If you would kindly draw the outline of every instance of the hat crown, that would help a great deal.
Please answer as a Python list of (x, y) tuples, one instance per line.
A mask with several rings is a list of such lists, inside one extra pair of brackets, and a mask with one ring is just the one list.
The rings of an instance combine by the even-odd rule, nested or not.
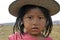
[(46, 8), (50, 11), (50, 15), (53, 15), (60, 11), (60, 5), (54, 0), (16, 0), (12, 3), (11, 4), (9, 7), (9, 11), (11, 15), (12, 13), (12, 15), (17, 17), (17, 16), (19, 9), (20, 8), (24, 5), (29, 4), (41, 6)]

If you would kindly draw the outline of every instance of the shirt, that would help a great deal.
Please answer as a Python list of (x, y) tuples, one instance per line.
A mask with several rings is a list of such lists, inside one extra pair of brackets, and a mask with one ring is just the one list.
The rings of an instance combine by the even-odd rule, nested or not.
[[(26, 33), (25, 32), (22, 36), (19, 32), (17, 32), (14, 34), (9, 35), (8, 39), (11, 40), (37, 40), (37, 38), (33, 37), (30, 35)], [(50, 37), (46, 37), (48, 38), (45, 38), (45, 40), (54, 40)]]

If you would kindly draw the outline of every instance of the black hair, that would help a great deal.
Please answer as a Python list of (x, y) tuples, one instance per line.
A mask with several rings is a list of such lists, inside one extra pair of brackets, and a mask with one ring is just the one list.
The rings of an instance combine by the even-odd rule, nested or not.
[(48, 37), (51, 32), (53, 24), (52, 23), (51, 15), (50, 14), (49, 10), (41, 6), (31, 5), (23, 5), (25, 6), (21, 7), (18, 13), (18, 15), (16, 21), (16, 22), (13, 28), (13, 32), (15, 32), (15, 30), (19, 30), (21, 33), (22, 35), (24, 32), (24, 24), (21, 24), (22, 20), (23, 22), (23, 17), (28, 10), (29, 12), (29, 10), (34, 8), (38, 8), (42, 11), (44, 15), (47, 20), (46, 21), (46, 28), (42, 34), (45, 36), (43, 37)]

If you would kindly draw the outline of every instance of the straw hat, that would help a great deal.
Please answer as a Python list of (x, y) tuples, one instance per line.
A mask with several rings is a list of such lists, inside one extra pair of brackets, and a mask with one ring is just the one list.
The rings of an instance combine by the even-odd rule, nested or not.
[(20, 8), (24, 5), (29, 4), (41, 6), (47, 8), (50, 12), (50, 14), (51, 16), (59, 12), (60, 10), (60, 5), (54, 0), (17, 0), (13, 2), (12, 2), (9, 7), (9, 10), (10, 14), (11, 14), (16, 17), (17, 17), (17, 16), (19, 9)]

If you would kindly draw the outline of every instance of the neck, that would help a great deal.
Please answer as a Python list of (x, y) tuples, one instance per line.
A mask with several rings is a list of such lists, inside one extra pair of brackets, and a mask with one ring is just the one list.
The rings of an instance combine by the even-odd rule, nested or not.
[[(37, 40), (44, 40), (46, 38), (42, 36), (44, 35), (39, 34), (41, 35), (32, 35), (33, 38), (37, 38)], [(30, 33), (30, 35), (31, 35), (31, 34)]]
[(36, 37), (45, 37), (41, 34), (30, 34), (31, 36)]

